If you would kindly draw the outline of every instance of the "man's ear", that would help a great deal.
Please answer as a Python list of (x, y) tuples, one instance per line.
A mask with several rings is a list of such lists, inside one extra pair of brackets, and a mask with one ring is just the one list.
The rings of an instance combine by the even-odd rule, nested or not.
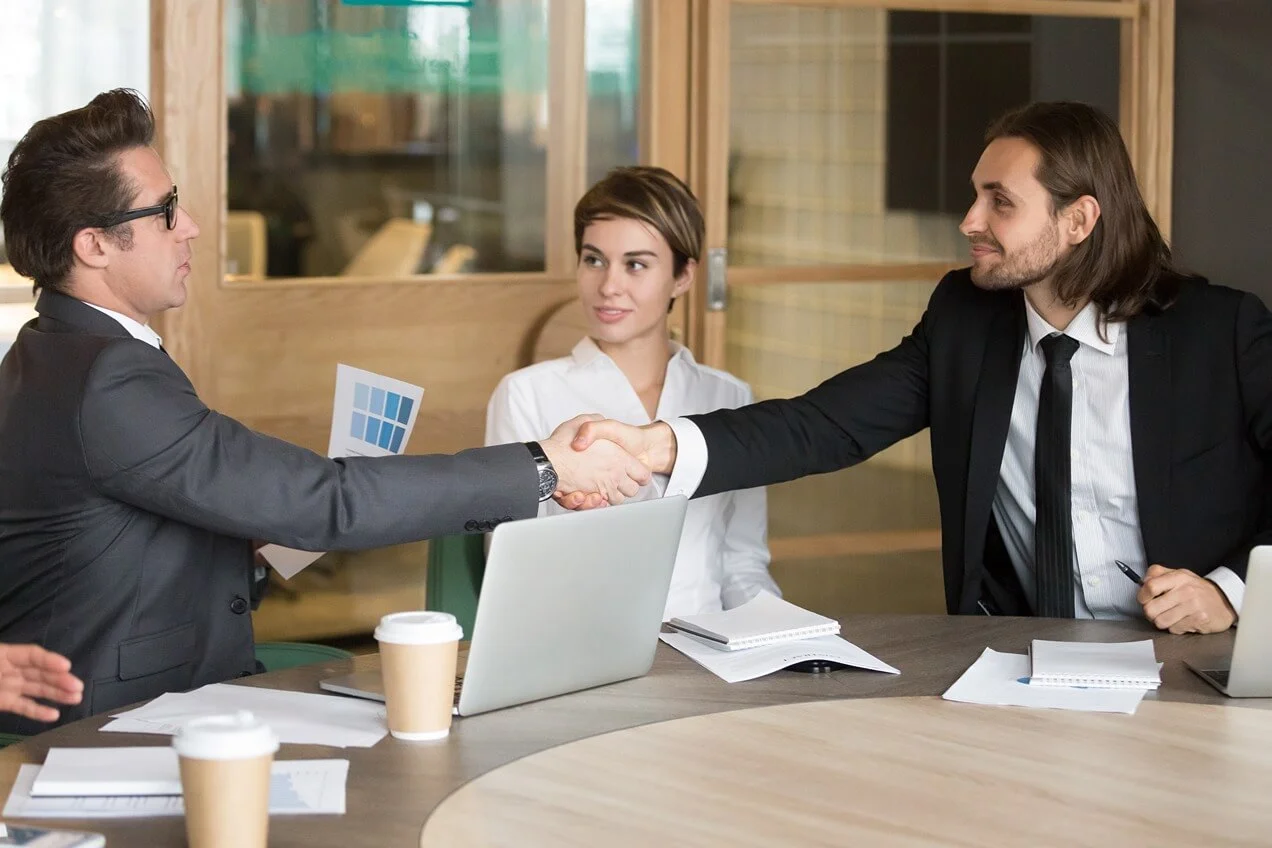
[(107, 266), (109, 259), (105, 234), (100, 228), (85, 228), (78, 231), (73, 238), (73, 251), (76, 261), (94, 269), (101, 269)]
[(1099, 202), (1092, 195), (1083, 195), (1069, 205), (1062, 214), (1061, 233), (1066, 243), (1070, 246), (1074, 246), (1084, 241), (1090, 236), (1101, 214)]

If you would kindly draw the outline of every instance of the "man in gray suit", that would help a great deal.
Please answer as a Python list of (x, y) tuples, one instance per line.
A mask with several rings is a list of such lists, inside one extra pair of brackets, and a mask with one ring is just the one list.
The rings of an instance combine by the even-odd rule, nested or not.
[[(576, 491), (617, 503), (649, 479), (647, 470), (612, 444), (578, 460), (568, 445), (581, 420), (567, 423), (543, 443), (513, 444), (438, 456), (333, 460), (251, 430), (207, 408), (147, 322), (184, 301), (197, 225), (178, 204), (177, 191), (153, 147), (154, 117), (136, 93), (119, 90), (100, 95), (87, 106), (35, 123), (8, 160), (0, 211), (8, 253), (16, 270), (36, 281), (38, 317), (24, 327), (0, 366), (0, 642), (38, 643), (67, 657), (84, 684), (83, 701), (61, 711), (64, 722), (158, 695), (255, 672), (250, 610), (256, 597), (252, 539), (310, 550), (355, 549), (404, 543), (446, 533), (488, 531), (498, 522), (535, 516), (539, 500)], [(3, 717), (0, 730), (23, 733), (41, 729), (23, 718)]]

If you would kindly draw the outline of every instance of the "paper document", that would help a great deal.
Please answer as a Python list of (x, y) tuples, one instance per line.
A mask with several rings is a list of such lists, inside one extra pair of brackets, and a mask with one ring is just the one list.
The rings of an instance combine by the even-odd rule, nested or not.
[(785, 641), (801, 640), (838, 633), (840, 629), (838, 622), (790, 603), (767, 591), (761, 590), (757, 595), (742, 605), (723, 612), (708, 613), (672, 618), (669, 626), (717, 644), (724, 650), (738, 650)]
[[(327, 457), (334, 458), (357, 456), (382, 457), (403, 454), (415, 425), (423, 392), (421, 387), (339, 363), (338, 368)], [(322, 556), (325, 552), (303, 551), (267, 543), (259, 552), (285, 579), (289, 579)]]
[(116, 720), (102, 726), (103, 731), (174, 735), (181, 724), (196, 717), (247, 709), (271, 728), (282, 743), (325, 745), (339, 747), (371, 747), (387, 734), (384, 704), (367, 700), (226, 684), (211, 684), (188, 693), (167, 693), (139, 708), (115, 714)]
[(1061, 709), (1134, 714), (1145, 693), (1144, 689), (1109, 689), (1029, 685), (1030, 657), (1022, 654), (1000, 653), (987, 648), (976, 661), (942, 696), (947, 700), (977, 704)]
[(170, 746), (144, 747), (68, 748), (53, 748), (48, 751), (44, 764), (31, 789), (33, 797), (61, 796), (173, 795), (182, 792), (176, 751)]
[(1114, 643), (1100, 643), (1033, 640), (1030, 649), (1031, 671), (1030, 684), (1037, 685), (1078, 686), (1109, 688), (1154, 689), (1159, 688), (1161, 680), (1153, 642), (1149, 640)]
[[(33, 797), (30, 792), (43, 767), (27, 763), (21, 767), (3, 811), (4, 816), (14, 818), (52, 819), (75, 818), (120, 818), (182, 815), (184, 811), (181, 795)], [(346, 810), (346, 784), (349, 764), (347, 760), (286, 760), (272, 763), (269, 808), (270, 815), (344, 814)]]
[(795, 663), (817, 659), (833, 661), (863, 669), (898, 674), (898, 670), (838, 636), (827, 636), (762, 646), (746, 650), (728, 651), (713, 647), (693, 637), (681, 633), (669, 634), (660, 634), (660, 639), (724, 680), (731, 683), (754, 679), (772, 673)]

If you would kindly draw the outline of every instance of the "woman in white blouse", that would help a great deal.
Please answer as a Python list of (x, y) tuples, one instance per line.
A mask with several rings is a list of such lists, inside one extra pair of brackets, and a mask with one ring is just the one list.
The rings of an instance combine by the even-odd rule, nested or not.
[[(704, 222), (696, 200), (685, 184), (665, 169), (648, 167), (616, 168), (584, 195), (575, 208), (576, 280), (589, 332), (567, 357), (535, 364), (504, 377), (488, 404), (486, 444), (536, 440), (576, 414), (596, 413), (635, 425), (746, 404), (753, 400), (750, 388), (732, 375), (698, 364), (688, 350), (669, 339), (668, 316), (673, 300), (691, 288), (704, 240)], [(763, 488), (714, 495), (690, 501), (664, 618), (737, 607), (762, 589), (781, 594), (768, 572), (766, 494)], [(660, 497), (668, 480), (659, 474), (636, 499)], [(539, 506), (541, 515), (564, 511), (550, 499)]]

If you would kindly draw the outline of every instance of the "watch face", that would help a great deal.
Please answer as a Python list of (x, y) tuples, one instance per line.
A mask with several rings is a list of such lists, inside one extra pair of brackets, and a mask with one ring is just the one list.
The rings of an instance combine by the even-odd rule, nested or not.
[(552, 496), (556, 489), (558, 480), (558, 476), (555, 471), (551, 466), (544, 466), (539, 468), (539, 497), (540, 501), (545, 500)]

